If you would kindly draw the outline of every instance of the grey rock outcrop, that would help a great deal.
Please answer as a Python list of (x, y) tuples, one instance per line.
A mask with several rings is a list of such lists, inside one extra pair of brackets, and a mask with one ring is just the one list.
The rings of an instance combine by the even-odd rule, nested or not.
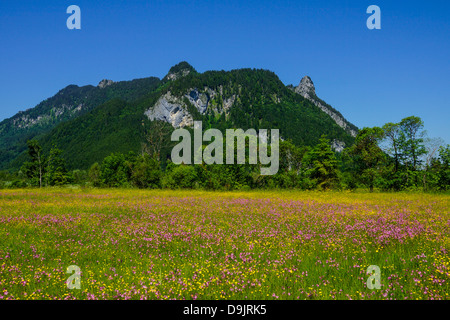
[(342, 152), (344, 149), (346, 145), (345, 142), (335, 139), (334, 139), (331, 144), (331, 148), (337, 152)]
[(152, 108), (148, 109), (145, 113), (151, 121), (158, 120), (165, 121), (169, 123), (175, 128), (193, 125), (193, 118), (185, 108), (184, 104), (179, 98), (175, 97), (168, 91), (165, 95), (161, 96)]
[(180, 72), (174, 73), (170, 73), (166, 76), (168, 80), (175, 80), (181, 77), (183, 77), (189, 74), (191, 72), (188, 70), (181, 70)]
[(56, 106), (52, 107), (50, 113), (46, 114), (42, 114), (35, 117), (33, 117), (23, 111), (19, 111), (16, 118), (12, 119), (12, 123), (14, 127), (21, 129), (29, 128), (36, 125), (44, 125), (53, 121), (56, 119), (61, 118), (68, 112), (75, 114), (81, 111), (84, 106), (83, 104), (75, 105), (71, 105), (61, 104), (60, 106)]
[(310, 77), (308, 76), (304, 76), (301, 80), (298, 86), (294, 88), (294, 91), (299, 94), (308, 99), (312, 99), (316, 94), (315, 93), (315, 87)]
[(220, 114), (224, 113), (227, 115), (230, 109), (233, 105), (237, 95), (233, 95), (226, 99), (222, 97), (222, 108), (211, 105), (210, 101), (217, 97), (218, 93), (214, 90), (208, 87), (206, 87), (201, 91), (196, 88), (191, 88), (182, 96), (175, 96), (169, 91), (160, 97), (156, 103), (144, 113), (151, 120), (161, 120), (170, 123), (174, 128), (178, 128), (193, 125), (193, 118), (191, 114), (188, 110), (188, 106), (186, 103), (186, 99), (191, 106), (195, 107), (200, 114), (204, 115), (210, 106), (210, 112)]
[[(191, 104), (195, 106), (198, 111), (202, 114), (204, 114), (205, 113), (209, 102), (209, 98), (205, 93), (201, 93), (196, 89), (191, 89), (189, 93), (184, 96), (188, 98), (188, 99)], [(215, 92), (212, 94), (215, 95)]]
[(114, 82), (114, 81), (106, 79), (104, 79), (100, 81), (97, 87), (102, 88), (104, 88), (113, 84)]
[(301, 80), (298, 86), (293, 88), (294, 91), (310, 101), (324, 112), (330, 116), (336, 123), (338, 125), (350, 134), (351, 136), (356, 137), (357, 131), (350, 127), (349, 122), (340, 115), (331, 109), (322, 101), (317, 97), (314, 84), (309, 76), (304, 76)]
[(193, 126), (193, 117), (189, 112), (186, 104), (183, 98), (187, 98), (190, 104), (196, 108), (200, 114), (205, 114), (208, 106), (209, 100), (208, 96), (204, 93), (200, 93), (197, 89), (192, 89), (182, 97), (173, 96), (170, 91), (160, 97), (153, 107), (147, 110), (145, 113), (150, 120), (160, 120), (168, 122), (175, 128), (189, 126)]

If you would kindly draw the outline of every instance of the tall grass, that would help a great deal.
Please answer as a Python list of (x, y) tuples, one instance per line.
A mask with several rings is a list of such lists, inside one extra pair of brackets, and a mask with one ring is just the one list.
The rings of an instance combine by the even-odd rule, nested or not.
[[(415, 194), (275, 191), (230, 192), (88, 189), (54, 189), (0, 190), (0, 299), (449, 299), (450, 195)], [(367, 288), (367, 267), (377, 264), (381, 271), (381, 290)], [(68, 289), (66, 268), (76, 264), (81, 270), (81, 289)]]

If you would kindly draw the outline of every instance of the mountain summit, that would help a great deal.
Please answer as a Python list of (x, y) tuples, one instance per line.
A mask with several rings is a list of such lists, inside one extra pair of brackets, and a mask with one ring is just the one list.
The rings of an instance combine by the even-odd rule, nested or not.
[[(336, 110), (316, 96), (315, 87), (313, 82), (309, 76), (304, 76), (297, 87), (291, 87), (292, 90), (302, 96), (306, 99), (310, 101), (324, 112), (330, 116), (335, 122), (338, 125), (347, 132), (353, 137), (356, 137), (358, 128), (352, 124), (343, 117), (341, 113)], [(333, 144), (334, 149), (338, 151), (343, 151), (343, 146), (338, 141), (334, 141)]]
[(164, 78), (164, 80), (175, 80), (181, 77), (183, 77), (187, 75), (192, 72), (196, 74), (196, 70), (188, 63), (189, 62), (183, 61), (179, 63), (170, 68), (169, 72)]
[(315, 87), (310, 77), (308, 76), (304, 76), (301, 80), (299, 84), (294, 90), (297, 93), (308, 99), (310, 99), (315, 96), (316, 96), (315, 91)]
[(106, 79), (104, 79), (100, 81), (97, 87), (102, 89), (113, 84), (114, 82), (114, 81)]

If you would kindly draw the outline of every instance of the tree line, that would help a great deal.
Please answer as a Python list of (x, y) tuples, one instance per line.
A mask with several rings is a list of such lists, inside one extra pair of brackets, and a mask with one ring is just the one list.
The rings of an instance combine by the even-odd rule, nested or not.
[(247, 164), (221, 165), (216, 164), (176, 165), (169, 160), (162, 158), (163, 139), (168, 133), (156, 132), (161, 127), (155, 126), (143, 146), (141, 153), (113, 153), (91, 166), (89, 170), (76, 170), (68, 171), (61, 150), (54, 146), (47, 154), (43, 154), (41, 146), (36, 140), (28, 141), (28, 160), (22, 165), (21, 169), (14, 173), (0, 172), (0, 187), (5, 188), (57, 186), (72, 184), (84, 186), (103, 187), (152, 188), (224, 190), (271, 188), (313, 190), (349, 189), (365, 188), (371, 192), (375, 190), (390, 191), (412, 190), (435, 191), (448, 191), (450, 187), (450, 145), (444, 145), (441, 139), (427, 139), (423, 121), (419, 117), (410, 116), (397, 123), (388, 123), (381, 127), (364, 128), (359, 131), (354, 143), (339, 154), (332, 150), (331, 142), (324, 134), (315, 146), (296, 146), (290, 141), (280, 141), (279, 155), (280, 161), (278, 173), (272, 176), (260, 175), (260, 164), (254, 165)]

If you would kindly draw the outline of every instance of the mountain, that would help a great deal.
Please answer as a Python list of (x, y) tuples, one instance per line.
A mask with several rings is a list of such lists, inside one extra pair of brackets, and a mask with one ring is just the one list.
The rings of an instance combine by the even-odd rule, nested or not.
[(351, 135), (351, 136), (356, 137), (358, 130), (356, 126), (352, 124), (343, 117), (341, 113), (336, 110), (319, 98), (317, 96), (315, 92), (315, 87), (310, 77), (308, 76), (304, 76), (297, 87), (293, 88), (294, 91), (310, 101), (324, 112), (330, 116), (337, 124)]
[(26, 150), (26, 141), (35, 137), (40, 137), (49, 132), (59, 124), (76, 118), (87, 113), (103, 103), (115, 98), (119, 98), (125, 101), (133, 101), (155, 89), (161, 82), (158, 78), (150, 77), (151, 78), (138, 79), (130, 81), (112, 82), (114, 81), (104, 79), (95, 87), (90, 85), (79, 87), (76, 85), (70, 85), (61, 90), (52, 97), (41, 102), (36, 107), (19, 112), (12, 117), (4, 120), (0, 123), (0, 169), (5, 169), (9, 168), (17, 157)]
[(94, 162), (99, 161), (112, 152), (140, 152), (144, 138), (144, 132), (152, 128), (156, 120), (163, 121), (167, 130), (182, 127), (191, 127), (194, 120), (202, 120), (204, 129), (215, 128), (222, 130), (229, 128), (255, 129), (278, 128), (283, 139), (289, 139), (297, 145), (315, 145), (323, 133), (332, 140), (337, 151), (353, 143), (358, 128), (350, 123), (337, 111), (316, 96), (314, 85), (309, 77), (304, 77), (297, 87), (285, 86), (273, 72), (260, 69), (240, 69), (228, 71), (210, 71), (199, 73), (185, 61), (171, 67), (166, 76), (161, 80), (155, 77), (119, 82), (103, 79), (97, 87), (90, 86), (80, 87), (71, 85), (37, 106), (0, 123), (0, 168), (18, 168), (26, 159), (26, 140), (35, 137), (40, 141), (45, 151), (56, 145), (61, 149), (70, 169), (86, 169)]

